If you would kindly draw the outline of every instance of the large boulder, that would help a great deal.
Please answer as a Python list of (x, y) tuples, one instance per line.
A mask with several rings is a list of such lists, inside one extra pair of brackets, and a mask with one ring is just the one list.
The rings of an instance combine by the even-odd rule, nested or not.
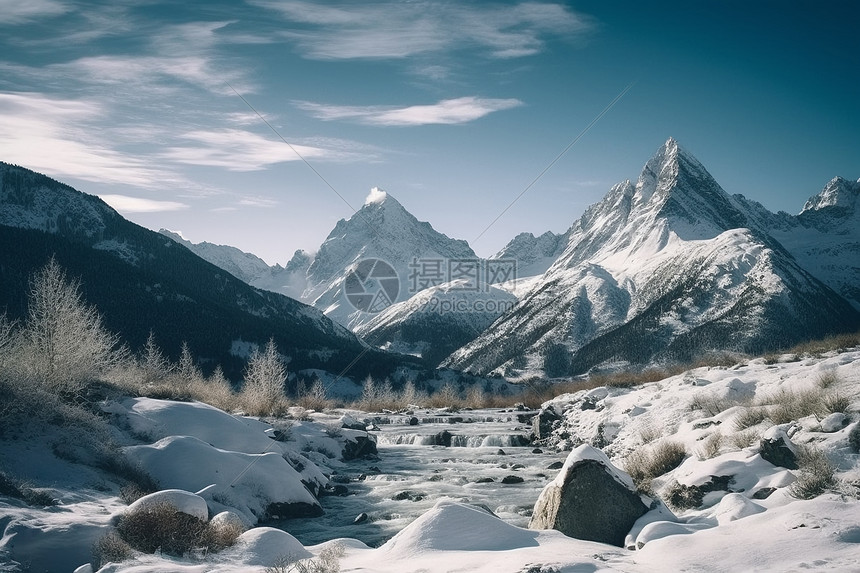
[(573, 538), (595, 541), (623, 547), (626, 536), (638, 519), (650, 509), (637, 492), (629, 475), (614, 467), (604, 453), (585, 443), (571, 452), (555, 480), (546, 486), (537, 500), (529, 526), (530, 529), (555, 529)]

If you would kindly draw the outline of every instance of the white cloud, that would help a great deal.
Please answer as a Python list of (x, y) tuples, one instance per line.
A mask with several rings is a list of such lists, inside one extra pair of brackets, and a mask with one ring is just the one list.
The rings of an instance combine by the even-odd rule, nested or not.
[(298, 31), (293, 27), (283, 35), (295, 43), (306, 57), (314, 59), (354, 59), (399, 58), (475, 47), (496, 58), (512, 58), (530, 55), (542, 51), (547, 35), (569, 39), (581, 37), (595, 27), (589, 18), (575, 13), (563, 4), (530, 2), (518, 4), (485, 4), (477, 5), (455, 2), (426, 2), (406, 3), (400, 2), (319, 4), (305, 1), (276, 2), (272, 0), (256, 0), (255, 4), (276, 11), (289, 23), (302, 25), (305, 29)]
[(247, 197), (239, 200), (239, 205), (245, 206), (256, 207), (260, 207), (267, 208), (274, 207), (280, 203), (276, 200), (263, 197)]
[(248, 171), (261, 170), (270, 165), (288, 161), (311, 160), (353, 160), (359, 158), (361, 154), (345, 149), (328, 148), (292, 143), (288, 145), (277, 139), (264, 137), (249, 131), (237, 129), (220, 129), (216, 130), (196, 130), (185, 133), (180, 137), (192, 143), (170, 147), (161, 153), (161, 157), (168, 160), (187, 164), (222, 167), (232, 171)]
[(148, 167), (143, 159), (121, 153), (103, 144), (98, 133), (89, 127), (103, 115), (103, 108), (94, 102), (47, 97), (41, 94), (19, 93), (0, 93), (0, 156), (5, 161), (17, 164), (58, 177), (69, 176), (89, 181), (150, 187), (170, 179), (165, 173)]
[(98, 196), (113, 208), (122, 213), (145, 213), (171, 211), (183, 210), (189, 208), (189, 205), (183, 203), (171, 201), (162, 201), (149, 199), (116, 194), (106, 194)]
[(463, 97), (454, 99), (444, 100), (432, 105), (417, 105), (397, 108), (381, 106), (341, 106), (321, 104), (310, 102), (296, 102), (297, 106), (309, 112), (315, 117), (326, 121), (344, 119), (352, 119), (369, 125), (392, 126), (416, 126), (434, 124), (459, 124), (476, 120), (494, 112), (510, 109), (524, 104), (518, 99), (496, 99), (472, 97)]
[(24, 22), (41, 19), (52, 16), (57, 16), (66, 13), (69, 9), (65, 3), (52, 0), (0, 0), (0, 14), (2, 14), (2, 18), (0, 18), (0, 25), (7, 25), (20, 24)]

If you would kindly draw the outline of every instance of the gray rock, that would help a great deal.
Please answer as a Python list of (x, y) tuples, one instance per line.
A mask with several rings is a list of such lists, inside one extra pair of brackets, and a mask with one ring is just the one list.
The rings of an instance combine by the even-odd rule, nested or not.
[(369, 436), (357, 436), (352, 439), (347, 440), (344, 445), (342, 456), (343, 461), (348, 461), (358, 459), (378, 459), (378, 453), (375, 439)]
[(767, 431), (761, 440), (759, 452), (762, 458), (776, 466), (783, 467), (789, 469), (798, 469), (797, 458), (794, 446), (784, 429), (779, 426), (774, 426)]
[(836, 412), (829, 415), (822, 420), (821, 419), (820, 425), (822, 432), (830, 433), (837, 432), (847, 426), (850, 421), (844, 413)]
[(543, 439), (549, 437), (553, 429), (561, 423), (562, 419), (560, 415), (556, 413), (554, 409), (550, 406), (541, 410), (537, 415), (532, 418), (532, 436), (536, 439)]
[(571, 537), (605, 543), (623, 547), (626, 536), (638, 518), (646, 513), (649, 507), (635, 491), (631, 478), (612, 465), (603, 453), (586, 444), (573, 450), (559, 477), (546, 486), (535, 505), (533, 515), (529, 524), (529, 529), (555, 529)]

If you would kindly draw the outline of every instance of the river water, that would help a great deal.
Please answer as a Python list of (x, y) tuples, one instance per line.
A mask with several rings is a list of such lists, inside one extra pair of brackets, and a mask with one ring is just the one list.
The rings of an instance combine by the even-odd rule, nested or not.
[[(537, 451), (533, 446), (524, 446), (530, 428), (522, 421), (534, 416), (534, 412), (475, 410), (451, 414), (428, 411), (414, 412), (420, 424), (409, 425), (410, 416), (380, 415), (377, 419), (378, 431), (370, 432), (376, 436), (379, 460), (361, 460), (348, 463), (331, 478), (334, 483), (345, 486), (350, 493), (345, 496), (327, 496), (320, 499), (325, 513), (322, 517), (282, 521), (276, 525), (292, 534), (305, 545), (313, 545), (337, 538), (355, 538), (373, 547), (379, 546), (442, 499), (484, 506), (509, 523), (523, 527), (527, 526), (535, 501), (546, 484), (555, 477), (558, 469), (549, 469), (550, 464), (564, 460), (564, 454)], [(451, 433), (451, 446), (433, 445), (442, 431)], [(362, 523), (354, 523), (360, 514), (368, 515)]]

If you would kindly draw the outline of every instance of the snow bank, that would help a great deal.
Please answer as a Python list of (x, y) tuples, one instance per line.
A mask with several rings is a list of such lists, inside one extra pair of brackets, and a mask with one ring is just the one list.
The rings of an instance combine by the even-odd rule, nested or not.
[(208, 488), (204, 494), (208, 498), (234, 509), (253, 522), (265, 517), (268, 506), (273, 503), (300, 503), (319, 508), (319, 503), (302, 482), (300, 474), (279, 454), (272, 452), (252, 454), (222, 450), (191, 436), (170, 436), (150, 445), (132, 446), (125, 449), (128, 457), (142, 467), (164, 487), (198, 491), (215, 483), (216, 488)]
[(138, 511), (146, 511), (162, 504), (166, 504), (174, 508), (178, 511), (192, 516), (204, 521), (208, 521), (209, 515), (207, 503), (203, 498), (193, 493), (178, 489), (170, 489), (156, 492), (142, 497), (137, 500), (127, 507), (124, 513), (128, 514)]

